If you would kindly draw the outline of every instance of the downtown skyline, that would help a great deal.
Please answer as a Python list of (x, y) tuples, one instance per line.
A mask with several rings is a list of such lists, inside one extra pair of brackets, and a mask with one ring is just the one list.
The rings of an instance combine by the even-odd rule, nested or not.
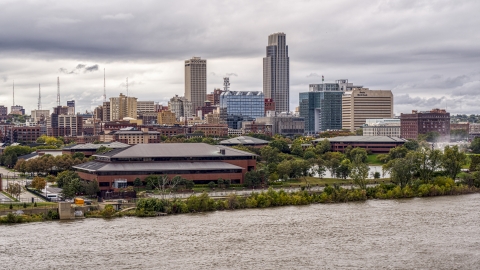
[(290, 111), (298, 106), (298, 93), (308, 91), (308, 84), (321, 82), (321, 75), (329, 82), (345, 78), (373, 89), (394, 91), (395, 113), (408, 113), (411, 109), (428, 110), (434, 107), (446, 107), (452, 113), (477, 113), (477, 94), (480, 89), (480, 50), (475, 41), (480, 38), (476, 27), (480, 22), (474, 12), (480, 8), (480, 4), (474, 1), (417, 1), (357, 3), (353, 1), (343, 1), (332, 4), (320, 4), (309, 2), (271, 4), (272, 2), (251, 3), (243, 0), (241, 8), (224, 1), (214, 1), (203, 6), (200, 1), (191, 1), (191, 6), (201, 11), (196, 18), (178, 20), (189, 13), (178, 4), (163, 5), (148, 1), (135, 6), (126, 2), (105, 3), (86, 15), (93, 2), (77, 3), (75, 9), (66, 4), (37, 1), (21, 5), (14, 2), (0, 2), (2, 25), (10, 26), (0, 30), (0, 104), (10, 107), (12, 103), (12, 81), (15, 80), (15, 98), (17, 105), (23, 105), (28, 114), (37, 107), (38, 83), (42, 85), (42, 108), (51, 110), (56, 102), (56, 76), (61, 78), (61, 103), (75, 99), (78, 111), (91, 110), (103, 101), (103, 69), (106, 69), (107, 98), (125, 92), (125, 78), (129, 77), (129, 93), (140, 100), (152, 100), (165, 104), (175, 94), (184, 95), (184, 61), (195, 55), (207, 60), (207, 93), (222, 87), (224, 76), (230, 76), (231, 91), (262, 91), (262, 60), (268, 35), (283, 31), (288, 37), (290, 64)]

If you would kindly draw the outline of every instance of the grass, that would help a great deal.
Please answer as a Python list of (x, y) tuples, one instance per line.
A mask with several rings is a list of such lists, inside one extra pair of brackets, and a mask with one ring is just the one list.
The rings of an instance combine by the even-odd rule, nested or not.
[[(34, 208), (51, 207), (58, 205), (56, 204), (58, 203), (44, 202), (37, 202), (37, 207), (34, 207), (34, 204), (32, 203), (27, 203), (27, 208), (23, 208), (24, 203), (15, 202), (13, 204), (12, 202), (13, 210), (31, 209)], [(0, 210), (2, 210), (9, 209), (10, 205), (10, 203), (2, 203), (4, 204), (0, 204)]]
[(367, 163), (370, 165), (383, 165), (383, 163), (379, 160), (377, 158), (378, 154), (372, 154), (367, 156)]

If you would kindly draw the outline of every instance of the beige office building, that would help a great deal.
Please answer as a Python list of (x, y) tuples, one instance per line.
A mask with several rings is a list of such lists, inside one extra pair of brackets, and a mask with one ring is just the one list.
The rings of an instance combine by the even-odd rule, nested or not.
[(137, 101), (137, 110), (141, 112), (155, 112), (155, 105), (154, 101)]
[(158, 124), (161, 125), (173, 125), (177, 123), (177, 121), (176, 114), (173, 112), (166, 110), (168, 111), (164, 111), (158, 112), (157, 121)]
[(353, 132), (364, 125), (367, 119), (384, 118), (393, 118), (393, 95), (391, 90), (370, 90), (367, 88), (360, 88), (345, 92), (342, 98), (342, 129), (347, 129)]
[(133, 97), (128, 97), (120, 93), (120, 97), (110, 97), (110, 121), (114, 121), (121, 120), (126, 117), (137, 119), (137, 98)]
[(205, 59), (202, 60), (200, 57), (194, 57), (189, 60), (185, 60), (185, 98), (192, 103), (193, 111), (196, 115), (196, 111), (203, 106), (206, 99), (207, 91), (207, 64)]

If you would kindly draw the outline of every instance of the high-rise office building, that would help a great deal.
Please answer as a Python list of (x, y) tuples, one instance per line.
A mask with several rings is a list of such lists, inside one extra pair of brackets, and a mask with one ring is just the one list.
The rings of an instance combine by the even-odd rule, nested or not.
[(289, 66), (288, 47), (286, 44), (286, 35), (283, 33), (276, 33), (268, 36), (268, 45), (266, 48), (266, 56), (263, 60), (263, 91), (266, 99), (272, 99), (275, 103), (275, 112), (289, 112)]
[(299, 95), (299, 116), (305, 118), (305, 133), (315, 133), (330, 130), (338, 130), (342, 129), (342, 97), (345, 92), (358, 88), (362, 88), (362, 86), (355, 86), (346, 79), (340, 79), (335, 81), (335, 83), (309, 84), (309, 92), (301, 92)]
[(305, 92), (299, 93), (299, 107), (300, 117), (305, 118), (305, 132), (310, 133), (315, 133), (330, 130), (340, 130), (342, 127), (342, 100), (343, 92), (337, 83), (326, 83), (322, 84), (309, 84), (309, 92)]
[(110, 97), (110, 121), (121, 120), (126, 117), (137, 119), (137, 98), (133, 97), (124, 96), (121, 92), (119, 97)]
[(206, 99), (207, 91), (207, 63), (205, 59), (202, 60), (200, 57), (192, 57), (194, 58), (185, 61), (185, 98), (191, 102), (192, 102), (193, 111), (196, 113), (197, 109), (203, 106)]
[(70, 100), (72, 101), (67, 101), (68, 113), (69, 114), (75, 114), (75, 100)]
[(176, 115), (177, 120), (180, 120), (181, 116), (183, 118), (187, 118), (192, 116), (192, 102), (191, 102), (184, 97), (178, 97), (178, 95), (174, 96), (176, 97), (171, 98), (169, 102), (168, 103), (168, 109)]
[(229, 128), (234, 129), (241, 129), (241, 121), (251, 121), (258, 117), (264, 117), (264, 94), (259, 91), (225, 91), (220, 96), (220, 116), (222, 123), (225, 122), (227, 123)]
[(137, 101), (137, 110), (140, 112), (155, 112), (155, 105), (154, 101)]
[(367, 88), (358, 88), (351, 91), (347, 91), (342, 98), (342, 128), (347, 129), (353, 132), (357, 129), (361, 128), (365, 123), (366, 119), (381, 118), (393, 118), (393, 95), (391, 90), (370, 90)]

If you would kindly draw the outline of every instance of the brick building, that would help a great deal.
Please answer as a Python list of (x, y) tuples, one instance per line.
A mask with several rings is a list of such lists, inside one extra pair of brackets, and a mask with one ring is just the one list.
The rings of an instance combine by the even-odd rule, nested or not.
[(191, 127), (191, 132), (193, 133), (196, 131), (203, 131), (204, 135), (205, 136), (224, 137), (228, 136), (228, 126), (223, 124), (217, 124), (219, 125), (211, 124), (202, 124), (198, 125), (195, 125)]
[(172, 178), (178, 175), (199, 184), (205, 184), (212, 181), (216, 182), (219, 178), (229, 179), (234, 183), (243, 183), (246, 172), (254, 170), (256, 166), (256, 155), (254, 154), (223, 146), (214, 146), (202, 143), (161, 143), (163, 144), (136, 145), (126, 148), (110, 151), (104, 154), (96, 154), (97, 160), (77, 165), (73, 167), (82, 179), (88, 181), (97, 180), (101, 191), (113, 191), (120, 183), (131, 187), (137, 177), (143, 180), (150, 175), (165, 175)]
[(430, 111), (426, 111), (420, 112), (413, 110), (411, 114), (401, 114), (400, 119), (401, 133), (401, 137), (405, 139), (417, 139), (419, 134), (426, 134), (430, 132), (437, 132), (440, 134), (439, 141), (450, 141), (450, 113), (449, 113), (442, 109), (433, 109)]
[(140, 130), (136, 130), (132, 129), (128, 130), (122, 130), (116, 131), (113, 135), (113, 141), (119, 142), (131, 145), (141, 144), (145, 144), (160, 143), (160, 133), (157, 131), (151, 131), (147, 128), (143, 128)]

